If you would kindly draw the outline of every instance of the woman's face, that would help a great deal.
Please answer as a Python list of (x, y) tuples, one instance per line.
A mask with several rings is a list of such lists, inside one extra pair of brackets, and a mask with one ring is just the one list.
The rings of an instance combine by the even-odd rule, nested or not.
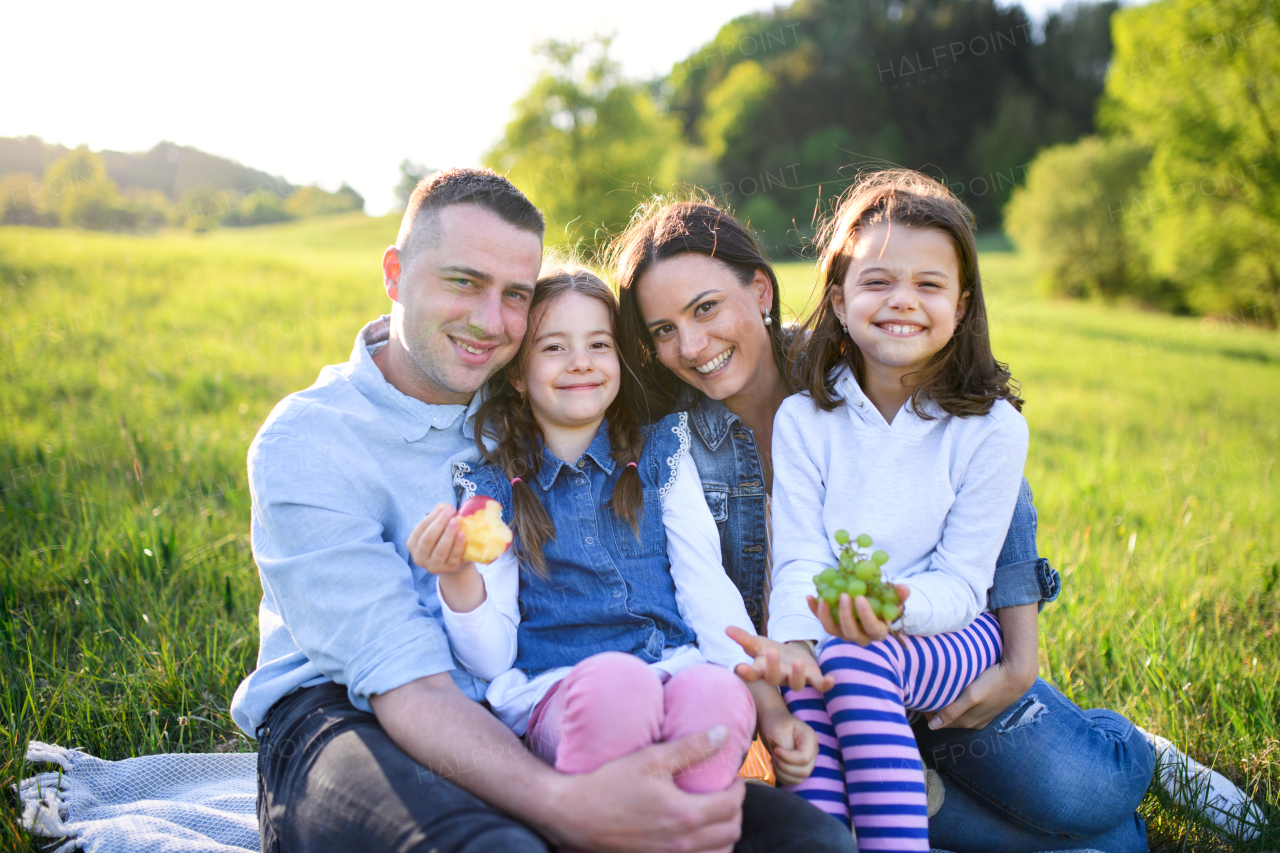
[(774, 368), (771, 342), (762, 318), (773, 302), (772, 286), (766, 273), (758, 269), (752, 281), (745, 286), (732, 268), (703, 254), (688, 252), (656, 263), (637, 280), (637, 302), (661, 364), (691, 386), (715, 400), (725, 400), (746, 390), (763, 372)]

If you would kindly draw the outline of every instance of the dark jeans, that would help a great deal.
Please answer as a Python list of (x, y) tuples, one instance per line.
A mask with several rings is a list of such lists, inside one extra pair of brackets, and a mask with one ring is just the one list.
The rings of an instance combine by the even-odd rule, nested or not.
[(929, 821), (931, 846), (959, 853), (1030, 853), (1034, 851), (1094, 849), (1108, 853), (1144, 853), (1147, 849), (1144, 821), (1135, 812), (1150, 783), (1154, 767), (1154, 752), (1134, 725), (1116, 712), (1098, 709), (1082, 710), (1042, 679), (1037, 679), (1031, 690), (983, 730), (947, 729), (932, 731), (920, 722), (914, 728), (924, 762), (942, 774), (947, 792), (942, 809)]
[[(352, 707), (342, 686), (331, 683), (297, 691), (275, 704), (260, 735), (258, 811), (264, 853), (361, 853), (365, 851), (436, 851), (440, 853), (544, 853), (551, 848), (536, 832), (414, 761), (390, 740), (372, 715)], [(737, 853), (818, 853), (825, 851), (857, 852), (851, 837), (841, 824), (795, 796), (768, 786), (747, 784), (742, 839), (735, 847)], [(484, 772), (480, 765), (460, 772)]]

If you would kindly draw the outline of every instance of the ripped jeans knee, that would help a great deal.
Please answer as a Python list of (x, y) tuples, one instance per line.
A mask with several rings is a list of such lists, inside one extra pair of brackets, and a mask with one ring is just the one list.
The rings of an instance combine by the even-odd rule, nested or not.
[(1049, 708), (1044, 704), (1033, 694), (1027, 694), (995, 721), (990, 726), (1000, 733), (1007, 733), (1035, 725), (1039, 722), (1042, 715), (1050, 713)]

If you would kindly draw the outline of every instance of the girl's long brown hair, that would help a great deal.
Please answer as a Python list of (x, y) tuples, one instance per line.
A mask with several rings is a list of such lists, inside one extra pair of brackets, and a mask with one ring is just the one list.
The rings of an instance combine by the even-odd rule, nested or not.
[(818, 306), (803, 323), (804, 332), (793, 341), (793, 357), (799, 365), (799, 384), (819, 408), (830, 411), (843, 401), (835, 393), (832, 371), (838, 365), (847, 363), (860, 383), (865, 381), (864, 355), (844, 330), (833, 308), (832, 294), (844, 284), (853, 248), (863, 230), (882, 224), (939, 229), (950, 237), (957, 254), (962, 295), (969, 293), (967, 308), (950, 341), (910, 378), (916, 386), (909, 401), (915, 411), (925, 417), (920, 404), (930, 399), (950, 415), (964, 416), (988, 414), (997, 399), (1005, 399), (1020, 410), (1023, 400), (1007, 366), (995, 360), (990, 346), (987, 317), (978, 266), (972, 212), (940, 182), (912, 170), (884, 170), (863, 176), (840, 197), (835, 209), (818, 233), (819, 267), (823, 290)]
[[(547, 571), (542, 547), (555, 538), (555, 526), (531, 483), (539, 471), (543, 436), (525, 396), (516, 390), (512, 380), (523, 374), (545, 308), (564, 293), (576, 292), (598, 300), (607, 307), (615, 337), (619, 326), (618, 303), (613, 293), (599, 277), (583, 267), (558, 264), (544, 269), (536, 284), (529, 311), (530, 323), (518, 354), (511, 364), (490, 381), (488, 399), (481, 405), (477, 417), (476, 444), (485, 460), (501, 468), (508, 479), (521, 478), (512, 485), (512, 516), (518, 557), (544, 577)], [(620, 356), (621, 368), (619, 393), (606, 411), (613, 458), (618, 466), (624, 466), (609, 502), (615, 515), (629, 524), (637, 537), (644, 507), (643, 485), (636, 466), (627, 463), (638, 462), (645, 442), (640, 427), (644, 405), (638, 382)], [(486, 445), (486, 437), (496, 443), (491, 451)]]
[(773, 323), (766, 327), (774, 359), (785, 383), (792, 391), (793, 371), (788, 367), (787, 352), (790, 334), (782, 325), (780, 286), (776, 275), (751, 232), (729, 213), (707, 200), (677, 201), (660, 197), (638, 209), (627, 229), (615, 239), (608, 254), (618, 287), (622, 321), (617, 339), (625, 362), (638, 365), (646, 395), (656, 411), (666, 413), (687, 407), (693, 401), (692, 388), (658, 361), (649, 332), (638, 306), (637, 285), (643, 275), (657, 262), (688, 253), (702, 254), (729, 267), (743, 286), (750, 284), (757, 270), (762, 271), (771, 283), (773, 298), (769, 313)]

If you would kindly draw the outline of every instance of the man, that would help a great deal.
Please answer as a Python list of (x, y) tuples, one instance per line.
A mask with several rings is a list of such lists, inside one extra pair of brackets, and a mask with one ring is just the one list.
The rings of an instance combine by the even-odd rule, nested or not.
[(479, 388), (515, 355), (524, 332), (542, 251), (543, 217), (513, 185), (489, 171), (453, 169), (422, 180), (411, 197), (396, 243), (383, 254), (383, 274), (393, 313), (363, 327), (347, 364), (325, 367), (315, 385), (281, 401), (263, 426), (249, 451), (253, 546), (263, 586), (258, 667), (237, 690), (231, 711), (240, 728), (259, 738), (259, 812), (264, 851), (546, 851), (549, 843), (601, 851), (707, 851), (744, 850), (853, 850), (843, 828), (790, 794), (740, 782), (720, 794), (687, 795), (672, 784), (672, 773), (724, 743), (723, 730), (649, 748), (581, 776), (564, 776), (525, 751), (520, 741), (478, 703), (485, 687), (456, 666), (443, 631), (434, 577), (410, 563), (405, 544), (412, 527), (429, 511), (452, 516), (452, 463), (479, 459), (473, 439)]

